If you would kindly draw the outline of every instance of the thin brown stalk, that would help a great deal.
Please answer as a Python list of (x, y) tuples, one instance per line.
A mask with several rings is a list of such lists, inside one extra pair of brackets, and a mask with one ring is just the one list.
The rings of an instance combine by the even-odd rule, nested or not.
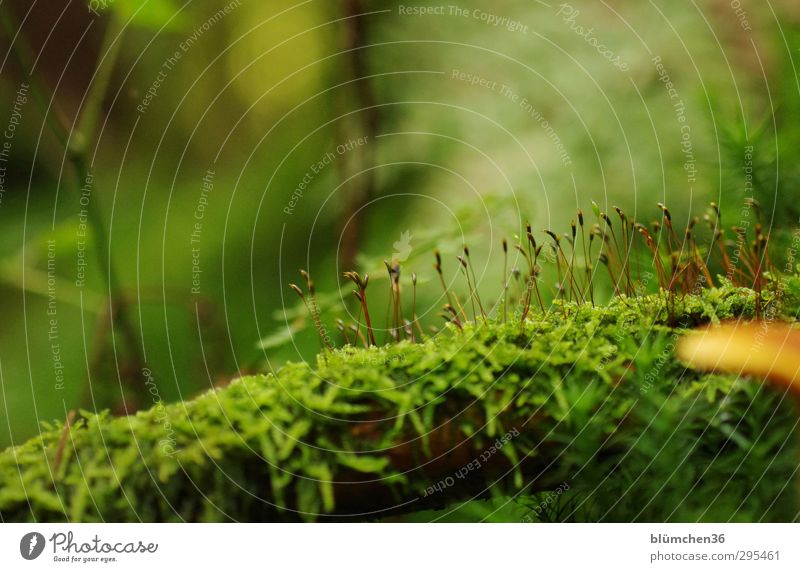
[(68, 436), (76, 416), (76, 410), (72, 410), (68, 412), (59, 440), (53, 464), (53, 474), (58, 478), (60, 469), (64, 456), (64, 452)]
[(465, 244), (463, 249), (465, 257), (467, 264), (467, 270), (471, 273), (472, 277), (472, 283), (474, 287), (473, 293), (476, 300), (481, 311), (482, 316), (485, 320), (486, 315), (477, 287), (477, 281), (473, 266), (471, 262), (469, 247)]

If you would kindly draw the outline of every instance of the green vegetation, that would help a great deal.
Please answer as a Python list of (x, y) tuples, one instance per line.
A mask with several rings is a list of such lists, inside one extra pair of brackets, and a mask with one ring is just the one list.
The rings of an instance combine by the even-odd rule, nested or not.
[(526, 319), (489, 319), (449, 326), (421, 342), (404, 341), (380, 347), (338, 349), (318, 358), (316, 366), (289, 363), (273, 375), (248, 376), (188, 401), (154, 408), (123, 418), (83, 413), (68, 430), (60, 423), (49, 425), (41, 436), (0, 454), (0, 515), (4, 521), (169, 521), (375, 519), (424, 510), (416, 518), (470, 518), (469, 508), (457, 504), (465, 499), (492, 498), (487, 504), (526, 520), (700, 521), (796, 521), (799, 508), (794, 474), (797, 464), (796, 407), (780, 392), (752, 380), (687, 371), (672, 355), (677, 336), (685, 327), (755, 314), (756, 293), (729, 284), (676, 299), (673, 318), (663, 296), (617, 297), (604, 307), (558, 301), (552, 312), (531, 311)]
[[(516, 0), (486, 13), (486, 2), (463, 0), (458, 6), (477, 17), (407, 13), (404, 2), (181, 2), (88, 1), (89, 10), (47, 11), (13, 0), (0, 7), (0, 32), (9, 44), (0, 79), (10, 129), (2, 151), (0, 253), (0, 406), (0, 472), (0, 521), (441, 520), (550, 521), (799, 520), (797, 403), (760, 378), (694, 372), (674, 356), (677, 339), (692, 327), (732, 318), (793, 323), (800, 312), (800, 207), (793, 198), (800, 192), (800, 84), (793, 54), (800, 45), (800, 15), (793, 0), (778, 0), (771, 11), (752, 11), (746, 29), (730, 7), (584, 3), (579, 8)], [(614, 61), (588, 43), (587, 29)]]

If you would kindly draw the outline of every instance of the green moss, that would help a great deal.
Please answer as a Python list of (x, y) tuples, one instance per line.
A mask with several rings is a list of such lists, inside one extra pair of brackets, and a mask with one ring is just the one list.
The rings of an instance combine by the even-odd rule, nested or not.
[[(396, 512), (436, 507), (489, 491), (523, 500), (565, 481), (571, 511), (562, 510), (557, 518), (569, 520), (792, 520), (800, 508), (791, 479), (798, 459), (794, 429), (796, 413), (782, 396), (748, 380), (686, 371), (671, 354), (679, 328), (753, 313), (754, 293), (727, 286), (680, 300), (676, 309), (678, 328), (669, 327), (663, 298), (616, 299), (604, 307), (570, 305), (532, 316), (523, 325), (492, 320), (445, 330), (420, 344), (403, 342), (380, 348), (336, 350), (315, 365), (289, 364), (276, 374), (245, 377), (189, 401), (163, 406), (122, 418), (84, 413), (67, 434), (58, 422), (24, 445), (0, 453), (0, 515), (4, 521), (149, 521), (290, 520), (328, 518), (379, 518), (391, 507)], [(462, 469), (480, 455), (488, 456), (477, 471)], [(62, 436), (67, 435), (58, 467), (55, 462)]]

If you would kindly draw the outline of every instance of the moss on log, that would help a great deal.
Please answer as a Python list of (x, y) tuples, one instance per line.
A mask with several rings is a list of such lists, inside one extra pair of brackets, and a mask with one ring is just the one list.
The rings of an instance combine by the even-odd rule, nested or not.
[(617, 298), (604, 307), (567, 305), (520, 320), (487, 320), (446, 329), (421, 343), (402, 342), (379, 348), (335, 350), (315, 364), (289, 364), (273, 375), (248, 376), (193, 399), (119, 418), (82, 412), (70, 427), (54, 422), (36, 438), (0, 453), (0, 515), (3, 521), (182, 521), (367, 520), (501, 494), (519, 498), (569, 482), (571, 520), (794, 520), (800, 508), (792, 478), (799, 458), (793, 432), (798, 411), (783, 395), (750, 380), (687, 371), (673, 356), (674, 342), (681, 329), (702, 323), (753, 315), (753, 292), (728, 286), (678, 300), (674, 323), (669, 326), (664, 297)]

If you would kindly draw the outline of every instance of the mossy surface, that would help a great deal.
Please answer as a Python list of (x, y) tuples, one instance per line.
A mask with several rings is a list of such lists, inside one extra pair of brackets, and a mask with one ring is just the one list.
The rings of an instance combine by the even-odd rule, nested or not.
[[(681, 328), (753, 314), (754, 293), (727, 285), (678, 300), (673, 321), (668, 319), (663, 297), (617, 298), (603, 307), (570, 305), (531, 315), (522, 327), (517, 319), (493, 319), (465, 325), (463, 331), (451, 326), (421, 343), (404, 342), (371, 349), (344, 348), (319, 357), (316, 365), (289, 364), (273, 375), (247, 376), (189, 401), (158, 407), (123, 418), (83, 413), (67, 433), (58, 422), (27, 443), (0, 453), (0, 515), (3, 521), (176, 521), (378, 519), (387, 514), (445, 507), (474, 496), (510, 499), (524, 507), (561, 483), (568, 483), (568, 491), (559, 495), (558, 511), (536, 512), (536, 519), (642, 521), (693, 520), (795, 520), (800, 509), (793, 475), (799, 460), (795, 430), (797, 412), (786, 395), (752, 380), (687, 371), (672, 355)], [(475, 459), (484, 459), (479, 468), (464, 469)]]

